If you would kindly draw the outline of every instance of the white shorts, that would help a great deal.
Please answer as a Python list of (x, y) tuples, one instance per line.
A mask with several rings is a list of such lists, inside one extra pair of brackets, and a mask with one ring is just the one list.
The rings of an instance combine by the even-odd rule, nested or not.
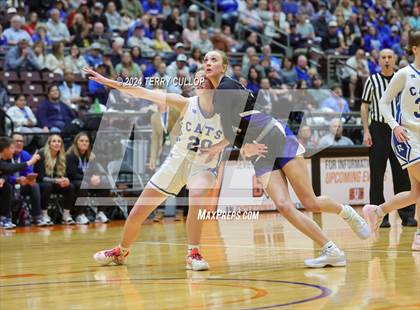
[(418, 162), (420, 162), (420, 142), (419, 133), (415, 133), (409, 130), (407, 131), (408, 141), (401, 143), (398, 142), (394, 135), (392, 135), (392, 146), (393, 150), (401, 165), (404, 170), (409, 166), (413, 165)]
[(189, 181), (192, 176), (202, 172), (210, 172), (216, 179), (217, 173), (218, 163), (211, 165), (206, 165), (194, 163), (193, 159), (196, 155), (195, 153), (190, 156), (182, 154), (178, 152), (171, 152), (155, 174), (151, 177), (148, 184), (163, 194), (175, 197), (184, 186), (190, 187)]

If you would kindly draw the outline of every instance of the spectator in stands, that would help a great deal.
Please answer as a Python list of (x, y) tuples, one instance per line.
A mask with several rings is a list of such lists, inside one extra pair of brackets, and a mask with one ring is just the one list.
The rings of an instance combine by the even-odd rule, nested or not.
[(351, 55), (355, 55), (357, 50), (360, 49), (365, 50), (365, 42), (363, 38), (361, 37), (355, 37), (352, 44), (349, 49), (348, 54)]
[(59, 86), (60, 94), (60, 100), (69, 106), (73, 110), (77, 111), (85, 106), (89, 101), (87, 97), (82, 97), (82, 91), (81, 86), (75, 83), (74, 80), (75, 78), (73, 72), (69, 69), (65, 69), (64, 74), (64, 79), (63, 83)]
[(89, 38), (90, 32), (92, 28), (92, 24), (88, 23), (83, 15), (79, 13), (77, 13), (74, 17), (73, 22), (69, 27), (70, 35), (71, 33), (71, 43), (81, 47), (87, 47), (89, 43)]
[(298, 22), (296, 26), (296, 31), (301, 35), (303, 39), (308, 40), (313, 40), (315, 37), (315, 31), (313, 25), (309, 22), (307, 22), (307, 17), (308, 16), (303, 13), (299, 13), (301, 14), (298, 14)]
[[(4, 86), (3, 81), (0, 80), (0, 110), (2, 110), (6, 111), (9, 106), (9, 95), (7, 91), (7, 88)], [(1, 128), (0, 131), (1, 133)]]
[(205, 54), (214, 48), (212, 43), (209, 39), (208, 32), (206, 29), (201, 29), (199, 33), (199, 39), (195, 41), (192, 42), (192, 49), (197, 48), (201, 51), (202, 54)]
[(8, 176), (9, 176), (16, 172), (23, 170), (28, 167), (34, 165), (38, 161), (40, 156), (38, 154), (34, 154), (29, 161), (18, 163), (12, 163), (10, 162), (13, 156), (15, 147), (12, 139), (8, 137), (0, 137), (0, 208), (0, 228), (8, 229), (12, 229), (16, 227), (16, 225), (12, 223), (11, 216), (12, 218), (12, 206), (13, 190), (11, 184), (8, 183)]
[(231, 76), (233, 80), (239, 81), (240, 77), (242, 77), (242, 66), (239, 64), (236, 64), (232, 65), (232, 76)]
[(104, 15), (105, 15), (109, 29), (113, 32), (120, 32), (122, 28), (122, 19), (120, 14), (117, 10), (115, 3), (113, 1), (109, 1), (107, 5), (106, 11)]
[(39, 69), (42, 70), (47, 70), (47, 66), (46, 61), (47, 55), (45, 49), (45, 45), (40, 41), (38, 41), (34, 43), (33, 48), (34, 54), (39, 65)]
[(300, 55), (297, 60), (297, 64), (295, 68), (296, 73), (297, 75), (297, 79), (300, 80), (305, 80), (308, 84), (310, 87), (311, 79), (308, 70), (309, 70), (308, 66), (308, 62), (306, 56), (302, 55)]
[[(104, 85), (92, 80), (88, 80), (88, 90), (89, 94), (92, 98), (93, 103), (97, 98), (99, 102), (101, 105), (106, 106), (108, 98), (109, 91), (108, 90)], [(100, 64), (95, 67), (96, 71), (102, 75), (107, 75), (106, 71), (107, 69), (106, 65), (104, 64)]]
[(267, 74), (267, 78), (268, 78), (270, 82), (270, 86), (273, 88), (280, 88), (280, 87), (283, 83), (283, 82), (279, 73), (280, 72), (283, 70), (281, 68), (279, 72), (272, 68), (269, 68)]
[(350, 47), (353, 43), (355, 36), (356, 35), (352, 32), (351, 27), (349, 24), (346, 24), (343, 30), (342, 36), (343, 36), (344, 47), (345, 49), (344, 53), (348, 54), (349, 49)]
[(64, 43), (62, 42), (54, 42), (52, 48), (52, 52), (47, 54), (45, 61), (46, 68), (50, 71), (58, 74), (63, 75), (65, 66), (64, 59)]
[(58, 132), (62, 130), (64, 126), (71, 123), (75, 117), (73, 113), (69, 107), (64, 103), (60, 101), (60, 91), (57, 85), (52, 84), (48, 88), (48, 97), (38, 108), (36, 112), (36, 116), (38, 121), (39, 126), (43, 128), (45, 132)]
[(164, 34), (162, 29), (157, 29), (155, 32), (155, 37), (153, 41), (153, 49), (157, 52), (172, 52), (172, 49), (166, 41), (164, 37)]
[(254, 0), (246, 0), (246, 6), (243, 8), (239, 8), (239, 19), (240, 23), (246, 27), (250, 28), (252, 30), (259, 32), (261, 32), (264, 26), (264, 25), (257, 11), (254, 7)]
[(307, 0), (301, 0), (300, 2), (299, 0), (298, 10), (299, 12), (308, 16), (313, 16), (315, 12), (314, 8), (312, 4), (312, 3)]
[(268, 23), (271, 19), (272, 21), (272, 12), (268, 10), (268, 4), (267, 0), (261, 0), (258, 2), (258, 6), (257, 10), (256, 10), (260, 19), (263, 23), (264, 24)]
[(379, 51), (375, 49), (371, 51), (370, 56), (368, 60), (368, 63), (369, 71), (371, 75), (381, 71), (381, 68), (379, 62)]
[(404, 32), (405, 33), (402, 33), (400, 41), (393, 45), (392, 48), (397, 55), (401, 57), (405, 55), (406, 47), (407, 49), (408, 39), (408, 34)]
[[(280, 14), (278, 13), (274, 13), (271, 20), (266, 23), (264, 30), (264, 35), (268, 37), (267, 44), (271, 44), (273, 40), (275, 41), (279, 41), (281, 37), (281, 35), (280, 31), (282, 31), (282, 30), (287, 33), (289, 32), (289, 28), (287, 23), (287, 29), (285, 30), (280, 28)], [(284, 16), (284, 14), (282, 11), (281, 14), (282, 12)]]
[(307, 43), (306, 41), (301, 34), (297, 32), (296, 25), (295, 23), (290, 23), (290, 31), (289, 38), (290, 46), (295, 49), (303, 48), (306, 44)]
[(321, 46), (323, 50), (327, 53), (338, 53), (342, 54), (344, 52), (345, 48), (345, 44), (344, 39), (342, 34), (337, 28), (338, 24), (334, 21), (331, 21), (328, 25), (328, 29), (327, 34), (326, 36), (322, 38)]
[(249, 63), (244, 65), (242, 65), (242, 74), (244, 77), (248, 77), (250, 67), (253, 66), (259, 73), (260, 77), (265, 77), (265, 71), (264, 67), (260, 64), (260, 60), (258, 55), (257, 54), (253, 54), (250, 56)]
[(35, 34), (36, 29), (38, 25), (38, 14), (35, 12), (31, 12), (29, 15), (29, 22), (26, 24), (22, 26), (22, 29), (26, 31), (31, 37)]
[[(11, 107), (7, 110), (7, 114), (11, 119), (13, 123), (14, 128), (14, 132), (25, 133), (41, 133), (44, 131), (40, 128), (36, 127), (37, 123), (37, 120), (35, 116), (30, 107), (27, 106), (26, 96), (22, 94), (15, 95), (15, 105)], [(27, 135), (25, 144), (29, 144), (32, 140), (33, 136)]]
[(283, 65), (281, 71), (280, 69), (280, 73), (283, 83), (289, 86), (294, 87), (296, 84), (298, 80), (297, 72), (296, 72), (295, 68), (291, 59), (287, 57), (286, 56), (283, 60)]
[(117, 76), (121, 76), (124, 80), (129, 77), (135, 77), (140, 79), (142, 77), (142, 73), (140, 68), (137, 64), (132, 61), (131, 54), (128, 52), (124, 52), (122, 56), (121, 63), (117, 65), (115, 69)]
[(271, 88), (269, 79), (267, 78), (262, 78), (260, 82), (260, 89), (257, 96), (257, 100), (256, 103), (260, 110), (267, 114), (271, 114), (272, 110), (272, 106), (276, 103), (276, 96), (271, 92), (270, 88)]
[(96, 22), (94, 25), (92, 34), (90, 36), (90, 42), (93, 42), (100, 45), (102, 51), (107, 51), (110, 47), (110, 38), (111, 40), (109, 33), (107, 33), (106, 34), (104, 25), (100, 22)]
[[(170, 79), (168, 75), (166, 73), (166, 65), (165, 63), (161, 61), (157, 66), (157, 70), (153, 75), (154, 78), (158, 78), (159, 79), (157, 83), (162, 85), (163, 90), (164, 89), (167, 88), (170, 81)], [(156, 85), (151, 85), (151, 83), (150, 82), (147, 86), (150, 88), (152, 88)]]
[(95, 42), (91, 46), (88, 54), (85, 54), (85, 59), (88, 65), (92, 67), (96, 67), (97, 65), (102, 64), (103, 60), (102, 62), (101, 48), (100, 44), (99, 44)]
[(196, 71), (202, 68), (203, 68), (204, 64), (203, 63), (203, 55), (200, 49), (201, 48), (196, 47), (194, 48), (193, 48), (191, 52), (191, 56), (188, 60), (188, 65), (190, 69), (195, 68), (194, 70), (190, 70), (192, 71)]
[(3, 34), (6, 39), (7, 39), (7, 43), (10, 45), (14, 45), (18, 44), (19, 41), (24, 40), (32, 45), (32, 39), (30, 35), (24, 30), (22, 28), (22, 18), (18, 15), (16, 15), (12, 17), (11, 22), (11, 27), (4, 30)]
[(240, 45), (239, 45), (238, 41), (233, 38), (231, 28), (229, 25), (223, 25), (222, 28), (222, 34), (225, 39), (227, 44), (231, 51), (236, 52), (236, 51)]
[(260, 57), (260, 63), (266, 70), (267, 72), (268, 68), (274, 68), (275, 70), (279, 72), (281, 68), (281, 63), (280, 59), (272, 55), (270, 45), (264, 45), (262, 49), (262, 54)]
[(60, 13), (58, 9), (52, 9), (50, 12), (51, 17), (47, 23), (46, 25), (47, 27), (47, 33), (49, 37), (53, 43), (63, 41), (67, 43), (70, 42), (70, 35), (69, 30), (68, 30), (66, 25), (60, 20)]
[(141, 49), (137, 46), (135, 46), (131, 48), (130, 52), (131, 58), (132, 56), (132, 61), (138, 65), (142, 71), (144, 71), (146, 67), (147, 61), (145, 58), (143, 58)]
[[(66, 154), (66, 173), (75, 192), (75, 197), (81, 197), (85, 198), (93, 194), (94, 191), (98, 193), (104, 192), (104, 190), (94, 190), (91, 188), (99, 186), (106, 179), (101, 177), (98, 172), (97, 164), (95, 160), (96, 157), (91, 149), (91, 144), (89, 136), (86, 133), (82, 132), (77, 134), (72, 145), (68, 150)], [(85, 206), (78, 206), (77, 209), (76, 224), (85, 225), (89, 224), (89, 220), (85, 214)], [(99, 211), (96, 216), (96, 221), (103, 223), (109, 222), (109, 220), (104, 213), (102, 208), (98, 207)], [(81, 190), (82, 184), (85, 188)], [(86, 174), (88, 171), (89, 175)]]
[(121, 2), (123, 9), (124, 13), (128, 15), (131, 19), (135, 19), (140, 16), (143, 15), (143, 8), (141, 3), (137, 0), (121, 0)]
[(412, 15), (413, 16), (408, 17), (408, 22), (410, 26), (413, 30), (420, 30), (420, 6), (413, 8)]
[(163, 23), (162, 28), (162, 29), (169, 33), (170, 33), (175, 36), (176, 40), (180, 38), (183, 31), (183, 28), (180, 16), (180, 12), (178, 7), (173, 7), (171, 15), (167, 16), (167, 17)]
[(250, 47), (254, 47), (256, 52), (259, 53), (261, 53), (261, 48), (259, 43), (258, 42), (258, 37), (256, 32), (250, 32), (247, 38), (247, 39), (240, 50), (240, 51), (244, 52)]
[(144, 72), (144, 78), (152, 76), (157, 72), (158, 68), (163, 61), (161, 56), (157, 54), (155, 54), (152, 58), (151, 63), (147, 65), (147, 66)]
[(211, 40), (215, 49), (220, 50), (225, 52), (225, 53), (229, 51), (229, 41), (222, 33), (220, 28), (215, 28), (214, 31), (213, 35), (211, 38)]
[(349, 80), (350, 101), (350, 105), (353, 106), (355, 99), (355, 92), (356, 86), (359, 80), (363, 85), (369, 75), (369, 69), (364, 50), (362, 49), (358, 49), (355, 56), (350, 57), (346, 62), (347, 66), (346, 69)]
[(28, 45), (28, 41), (25, 39), (20, 39), (17, 45), (9, 49), (5, 57), (5, 64), (6, 70), (17, 71), (29, 71), (40, 70), (41, 68), (37, 60), (37, 59), (32, 50)]
[(197, 42), (200, 38), (198, 28), (196, 23), (196, 19), (192, 17), (191, 17), (189, 18), (188, 19), (187, 26), (183, 31), (182, 36), (184, 45), (188, 48), (191, 46), (192, 42)]
[(292, 13), (293, 15), (297, 15), (299, 11), (299, 8), (297, 3), (295, 2), (297, 1), (290, 0), (286, 0), (282, 3), (283, 11), (286, 14)]
[(4, 50), (2, 49), (4, 48), (2, 47), (7, 45), (7, 38), (4, 36), (3, 27), (0, 23), (0, 51)]
[(80, 74), (83, 76), (85, 75), (83, 70), (81, 69), (87, 66), (87, 62), (81, 54), (78, 46), (74, 44), (70, 47), (69, 55), (64, 58), (64, 62), (65, 68), (72, 72), (74, 74)]
[(104, 29), (108, 29), (108, 25), (107, 18), (103, 11), (104, 7), (103, 3), (99, 2), (95, 2), (93, 6), (91, 16), (90, 14), (89, 22), (94, 25), (98, 23), (100, 23)]
[(50, 199), (52, 193), (63, 195), (63, 206), (64, 210), (63, 214), (62, 223), (68, 225), (74, 225), (75, 223), (71, 216), (70, 211), (73, 207), (74, 201), (75, 201), (74, 190), (69, 180), (66, 175), (66, 163), (63, 139), (58, 135), (54, 134), (49, 136), (46, 144), (44, 148), (40, 150), (40, 154), (41, 159), (34, 165), (34, 172), (38, 174), (37, 181), (40, 185), (41, 195), (41, 202), (43, 215), (43, 219), (48, 222), (52, 222), (51, 218), (48, 215), (48, 206)]
[(192, 17), (194, 18), (196, 22), (196, 23), (194, 24), (199, 25), (199, 15), (200, 11), (199, 7), (195, 4), (191, 4), (188, 9), (188, 12), (181, 15), (181, 22), (184, 29), (187, 28), (188, 21), (190, 17)]
[(166, 72), (169, 77), (173, 78), (177, 76), (179, 72), (182, 72), (184, 76), (188, 77), (189, 75), (189, 69), (187, 65), (187, 60), (188, 62), (187, 56), (184, 54), (180, 54), (179, 56), (178, 54), (176, 61), (171, 63), (167, 68)]
[(337, 118), (331, 119), (329, 133), (322, 137), (319, 141), (319, 146), (322, 147), (337, 146), (335, 147), (342, 146), (352, 146), (354, 145), (353, 141), (349, 138), (345, 136), (343, 136), (343, 126), (341, 120)]
[(331, 87), (331, 96), (322, 102), (322, 108), (330, 112), (346, 113), (350, 111), (348, 103), (346, 99), (342, 97), (342, 90), (340, 84), (336, 84)]
[(312, 134), (312, 130), (311, 130), (310, 126), (306, 125), (302, 126), (301, 126), (299, 131), (298, 134), (298, 139), (301, 144), (307, 149), (313, 149), (317, 147), (319, 145), (318, 144), (315, 138)]
[[(124, 39), (121, 37), (117, 37), (112, 40), (110, 55), (111, 61), (114, 67), (119, 63), (121, 62), (121, 57), (124, 51), (123, 49), (124, 43)], [(137, 46), (138, 48), (142, 48), (136, 45), (134, 46)], [(144, 51), (144, 49), (140, 49), (142, 50), (143, 53)]]
[(45, 25), (43, 24), (38, 24), (35, 34), (32, 37), (32, 39), (34, 43), (38, 42), (42, 42), (44, 45), (45, 46), (50, 46), (52, 45), (52, 41), (50, 39), (47, 34), (47, 29)]
[[(14, 197), (30, 196), (32, 221), (38, 226), (46, 226), (51, 224), (43, 219), (41, 209), (41, 200), (40, 187), (38, 183), (36, 183), (36, 177), (27, 176), (33, 174), (33, 167), (30, 165), (8, 177), (8, 183), (12, 185), (14, 189)], [(24, 144), (24, 139), (23, 135), (15, 133), (13, 134), (14, 150), (13, 156), (11, 159), (12, 163), (17, 164), (26, 162), (31, 160), (31, 156), (27, 151), (23, 150)]]
[(145, 13), (154, 16), (159, 16), (163, 13), (161, 3), (160, 5), (159, 1), (153, 0), (145, 0), (147, 1), (143, 1), (143, 8)]
[(251, 91), (255, 96), (257, 95), (259, 90), (260, 90), (260, 85), (261, 77), (257, 69), (253, 66), (252, 65), (249, 69), (249, 71), (247, 77), (247, 89)]
[(383, 38), (383, 45), (382, 43), (383, 48), (392, 48), (394, 45), (399, 43), (401, 39), (399, 34), (399, 30), (398, 26), (395, 25), (391, 27), (391, 35), (385, 38)]
[(367, 33), (364, 37), (365, 45), (365, 49), (368, 53), (369, 52), (373, 49), (381, 50), (382, 48), (382, 39), (378, 33), (376, 28), (373, 25), (369, 27), (368, 35)]
[(231, 28), (235, 27), (238, 20), (238, 1), (236, 0), (217, 0), (217, 6), (218, 10), (221, 14), (222, 23), (224, 24), (228, 24)]
[(134, 30), (133, 35), (128, 39), (127, 43), (128, 47), (139, 46), (143, 52), (154, 52), (153, 46), (154, 46), (153, 40), (152, 40), (144, 35), (144, 31), (141, 26), (142, 25), (137, 25)]

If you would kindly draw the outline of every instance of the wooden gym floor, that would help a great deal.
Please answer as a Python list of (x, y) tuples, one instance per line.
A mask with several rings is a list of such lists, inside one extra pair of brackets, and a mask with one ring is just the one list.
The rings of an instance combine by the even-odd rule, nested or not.
[(336, 243), (346, 251), (349, 266), (340, 268), (306, 269), (302, 261), (319, 253), (312, 242), (294, 229), (280, 215), (273, 213), (261, 213), (259, 221), (206, 221), (203, 228), (202, 253), (211, 265), (211, 271), (191, 272), (185, 270), (184, 258), (186, 251), (185, 224), (168, 219), (162, 224), (148, 224), (144, 226), (140, 238), (133, 246), (126, 266), (99, 267), (92, 261), (92, 253), (115, 245), (119, 238), (123, 222), (66, 227), (60, 225), (50, 228), (20, 228), (13, 231), (0, 230), (0, 309), (230, 309), (387, 309), (420, 309), (420, 252), (412, 252), (410, 248), (415, 228), (403, 228), (393, 216), (390, 221), (395, 225), (389, 229), (381, 229), (379, 242), (359, 240), (339, 217), (332, 215), (314, 215), (315, 219)]

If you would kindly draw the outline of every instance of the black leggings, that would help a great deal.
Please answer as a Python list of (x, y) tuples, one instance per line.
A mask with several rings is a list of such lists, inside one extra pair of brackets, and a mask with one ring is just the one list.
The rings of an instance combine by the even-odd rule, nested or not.
[(13, 194), (12, 186), (6, 182), (5, 182), (1, 188), (0, 189), (0, 216), (5, 216), (3, 217), (11, 218), (12, 214), (11, 215), (12, 197), (12, 192)]
[(42, 208), (43, 210), (47, 210), (49, 200), (52, 193), (61, 194), (63, 195), (64, 205), (64, 209), (66, 210), (70, 210), (73, 208), (75, 196), (73, 187), (71, 184), (67, 187), (61, 187), (57, 184), (50, 183), (46, 182), (42, 182), (40, 183), (41, 195), (41, 202)]

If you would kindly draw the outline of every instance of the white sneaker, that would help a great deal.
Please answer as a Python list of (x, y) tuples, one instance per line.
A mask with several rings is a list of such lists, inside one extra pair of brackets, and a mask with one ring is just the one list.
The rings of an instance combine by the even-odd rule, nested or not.
[(96, 253), (95, 253), (93, 257), (96, 262), (104, 266), (112, 264), (118, 265), (122, 265), (124, 264), (126, 259), (129, 254), (129, 252), (123, 253), (120, 247), (118, 246), (114, 248), (113, 249), (100, 251)]
[(7, 230), (16, 228), (16, 225), (12, 222), (11, 218), (1, 217), (0, 220), (0, 228), (3, 228)]
[(81, 225), (88, 225), (90, 223), (88, 218), (87, 218), (85, 214), (79, 214), (76, 218), (76, 224)]
[(69, 225), (75, 225), (75, 223), (71, 216), (72, 215), (66, 215), (68, 216), (63, 216), (62, 223), (62, 224)]
[(312, 259), (308, 259), (304, 261), (305, 266), (312, 268), (322, 268), (327, 266), (338, 267), (346, 266), (346, 258), (344, 252), (343, 252), (337, 247), (333, 247), (325, 249), (324, 249), (319, 257)]
[(99, 211), (96, 216), (96, 218), (95, 222), (106, 223), (110, 222), (110, 221), (104, 213), (105, 212)]
[(360, 239), (366, 239), (370, 236), (369, 226), (365, 220), (350, 206), (349, 205), (345, 205), (342, 207), (346, 208), (347, 213), (350, 215), (349, 218), (345, 219), (345, 220)]
[(52, 223), (50, 218), (48, 217), (50, 216), (47, 216), (41, 215), (37, 221), (36, 220), (36, 225), (39, 227), (41, 227), (50, 226), (54, 224)]
[(200, 251), (196, 248), (195, 248), (191, 250), (191, 252), (187, 255), (186, 260), (186, 268), (187, 270), (200, 271), (207, 270), (209, 269), (209, 265), (203, 258), (199, 252)]

